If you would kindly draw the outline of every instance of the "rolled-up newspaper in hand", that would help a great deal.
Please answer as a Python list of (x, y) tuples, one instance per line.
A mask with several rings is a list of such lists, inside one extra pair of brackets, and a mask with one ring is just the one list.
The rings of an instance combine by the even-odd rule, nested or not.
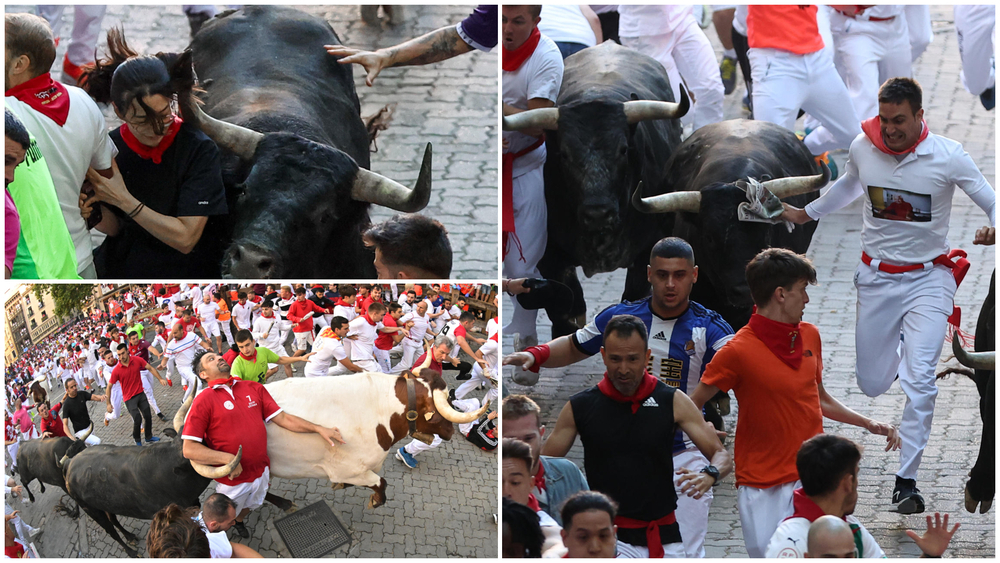
[(783, 209), (780, 199), (768, 190), (764, 185), (753, 178), (749, 178), (745, 183), (748, 202), (741, 203), (738, 207), (738, 219), (741, 221), (767, 223), (771, 224), (784, 223), (790, 233), (795, 227), (791, 222), (780, 219)]

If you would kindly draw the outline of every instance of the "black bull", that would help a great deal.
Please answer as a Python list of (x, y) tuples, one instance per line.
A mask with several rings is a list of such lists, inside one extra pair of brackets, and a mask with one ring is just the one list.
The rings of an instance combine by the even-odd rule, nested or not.
[(644, 270), (651, 246), (662, 236), (662, 221), (639, 213), (628, 204), (631, 191), (640, 182), (656, 190), (665, 179), (662, 163), (680, 143), (681, 126), (675, 118), (684, 115), (690, 106), (686, 94), (677, 105), (667, 75), (660, 62), (609, 41), (596, 47), (585, 49), (567, 58), (556, 109), (535, 110), (507, 117), (504, 121), (505, 131), (539, 127), (546, 130), (545, 193), (548, 211), (548, 244), (538, 267), (543, 277), (561, 281), (572, 289), (575, 301), (571, 310), (546, 310), (553, 324), (553, 337), (570, 332), (585, 322), (586, 305), (575, 268), (581, 265), (586, 276), (628, 267), (624, 299), (634, 299), (649, 293)]
[(62, 468), (64, 456), (73, 457), (86, 448), (85, 439), (89, 436), (89, 432), (80, 439), (74, 440), (68, 437), (61, 437), (45, 438), (26, 441), (20, 445), (17, 455), (17, 470), (21, 483), (28, 495), (29, 500), (34, 502), (35, 498), (28, 485), (35, 479), (39, 480), (40, 492), (45, 494), (45, 483), (66, 490), (66, 486)]
[(406, 212), (418, 211), (426, 205), (430, 194), (430, 144), (426, 150), (414, 191), (366, 170), (370, 165), (368, 149), (370, 138), (359, 114), (360, 105), (354, 86), (351, 65), (340, 65), (322, 46), (341, 42), (328, 22), (296, 10), (272, 6), (250, 6), (207, 22), (191, 43), (193, 66), (205, 95), (204, 114), (187, 92), (179, 96), (184, 117), (198, 126), (224, 149), (223, 172), (232, 219), (223, 239), (232, 241), (222, 258), (222, 274), (230, 278), (274, 278), (292, 276), (374, 278), (373, 251), (365, 248), (360, 235), (370, 222), (368, 211), (371, 203)]

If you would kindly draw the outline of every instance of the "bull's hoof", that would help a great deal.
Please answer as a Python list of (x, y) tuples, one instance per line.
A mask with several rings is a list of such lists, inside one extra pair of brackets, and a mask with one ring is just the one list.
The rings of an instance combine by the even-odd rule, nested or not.
[(126, 546), (125, 549), (126, 552), (129, 558), (139, 558), (139, 555), (137, 550), (130, 548)]
[(978, 505), (980, 515), (981, 514), (985, 514), (992, 506), (992, 499), (988, 500), (979, 501), (973, 498), (970, 493), (967, 485), (966, 484), (965, 493), (965, 508), (970, 513), (975, 513)]
[(372, 494), (369, 499), (367, 505), (368, 509), (373, 510), (380, 507), (385, 504), (385, 498), (379, 498), (379, 496), (375, 494)]

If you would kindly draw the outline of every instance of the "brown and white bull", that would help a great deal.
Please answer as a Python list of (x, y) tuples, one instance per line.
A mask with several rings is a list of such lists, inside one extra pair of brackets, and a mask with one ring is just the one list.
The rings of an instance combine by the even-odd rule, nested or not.
[(346, 443), (333, 447), (317, 434), (293, 433), (273, 423), (267, 425), (270, 472), (273, 477), (292, 479), (315, 478), (329, 480), (336, 490), (347, 484), (373, 489), (368, 505), (370, 509), (378, 507), (386, 502), (386, 480), (379, 475), (386, 457), (393, 445), (409, 436), (429, 443), (435, 434), (448, 441), (456, 431), (453, 425), (475, 421), (487, 410), (488, 404), (476, 411), (463, 413), (449, 405), (447, 384), (439, 373), (428, 367), (430, 357), (423, 365), (399, 375), (365, 372), (342, 376), (310, 378), (292, 378), (265, 385), (268, 391), (283, 410), (322, 426), (338, 428)]

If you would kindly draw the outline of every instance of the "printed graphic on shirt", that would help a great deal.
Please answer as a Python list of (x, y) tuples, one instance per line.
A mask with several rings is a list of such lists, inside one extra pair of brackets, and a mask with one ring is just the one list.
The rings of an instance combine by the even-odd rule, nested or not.
[(875, 186), (868, 186), (869, 194), (872, 205), (873, 217), (888, 220), (914, 222), (930, 222), (932, 218), (931, 211), (932, 199), (930, 195), (911, 192), (904, 190), (886, 188)]

